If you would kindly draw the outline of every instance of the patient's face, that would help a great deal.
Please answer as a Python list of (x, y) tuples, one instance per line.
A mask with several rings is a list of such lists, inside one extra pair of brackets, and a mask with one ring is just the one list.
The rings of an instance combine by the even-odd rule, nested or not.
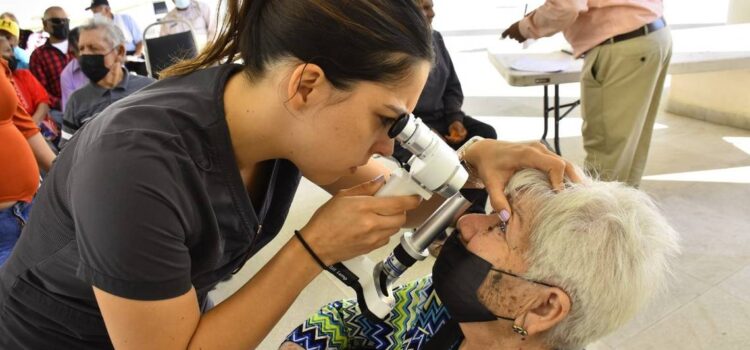
[(462, 239), (468, 250), (492, 264), (494, 268), (517, 274), (523, 273), (528, 269), (523, 256), (528, 249), (529, 239), (529, 220), (531, 216), (529, 205), (522, 200), (513, 203), (513, 212), (505, 233), (497, 226), (501, 219), (496, 215), (469, 214), (464, 216), (458, 221), (457, 227)]
[[(513, 204), (513, 214), (507, 225), (505, 234), (497, 225), (501, 219), (496, 215), (466, 215), (459, 220), (458, 227), (462, 240), (469, 251), (491, 263), (494, 268), (518, 275), (524, 274), (529, 269), (524, 257), (529, 248), (530, 220), (532, 216), (531, 207), (528, 202), (516, 200)], [(479, 300), (496, 315), (508, 317), (515, 317), (523, 311), (523, 307), (536, 296), (540, 285), (507, 274), (503, 274), (496, 271), (490, 271), (477, 292)]]

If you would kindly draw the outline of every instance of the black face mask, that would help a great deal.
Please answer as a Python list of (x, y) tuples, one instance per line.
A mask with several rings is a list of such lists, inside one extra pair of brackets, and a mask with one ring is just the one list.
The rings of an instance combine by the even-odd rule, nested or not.
[(13, 56), (9, 57), (3, 57), (8, 63), (8, 65), (11, 71), (15, 71), (17, 69), (18, 63), (17, 59)]
[(69, 33), (70, 29), (69, 27), (69, 23), (54, 23), (56, 24), (52, 24), (52, 31), (51, 35), (56, 38), (62, 40), (64, 40), (68, 38)]
[(92, 83), (96, 83), (103, 79), (110, 71), (104, 64), (104, 55), (81, 55), (78, 59), (81, 69), (84, 74)]
[(493, 268), (491, 263), (469, 251), (460, 240), (458, 231), (455, 231), (445, 242), (433, 267), (433, 283), (436, 293), (447, 309), (452, 318), (458, 322), (481, 322), (494, 321), (498, 319), (513, 320), (513, 318), (494, 315), (478, 298), (477, 291), (486, 278), (490, 271), (494, 271), (535, 283), (550, 287), (554, 286), (541, 282), (530, 280), (509, 272)]
[(459, 239), (459, 231), (455, 231), (445, 242), (439, 254), (433, 267), (433, 282), (436, 293), (447, 309), (452, 318), (458, 322), (480, 322), (493, 321), (498, 318), (480, 302), (477, 295), (477, 291), (485, 279), (492, 266), (489, 262), (470, 252)]

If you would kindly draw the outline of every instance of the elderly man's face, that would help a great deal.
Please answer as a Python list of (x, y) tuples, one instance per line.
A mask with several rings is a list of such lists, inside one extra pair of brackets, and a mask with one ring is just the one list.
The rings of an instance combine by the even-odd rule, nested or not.
[(121, 45), (114, 47), (111, 46), (107, 39), (104, 29), (80, 30), (78, 45), (80, 56), (87, 55), (104, 55), (104, 66), (110, 70), (109, 75), (117, 74), (116, 71), (121, 69), (121, 65), (124, 61), (125, 53), (124, 47)]

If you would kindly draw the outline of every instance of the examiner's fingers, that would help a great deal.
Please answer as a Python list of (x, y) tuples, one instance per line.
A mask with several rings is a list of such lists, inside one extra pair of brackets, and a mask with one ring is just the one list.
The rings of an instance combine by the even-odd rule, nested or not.
[[(485, 183), (485, 187), (489, 195), (491, 205), (494, 211), (500, 213), (503, 220), (507, 220), (510, 216), (511, 212), (511, 207), (505, 195), (505, 187), (509, 179), (497, 177), (493, 177), (483, 182)], [(502, 214), (505, 209), (507, 214)], [(502, 215), (506, 215), (508, 217), (502, 217)]]
[(568, 177), (572, 182), (577, 183), (581, 183), (582, 179), (576, 168), (570, 161), (566, 160), (565, 161), (566, 163), (565, 172)]
[(420, 196), (413, 195), (411, 196), (378, 197), (368, 200), (369, 210), (373, 211), (373, 212), (383, 216), (396, 215), (411, 210), (415, 209), (421, 204), (422, 200)]

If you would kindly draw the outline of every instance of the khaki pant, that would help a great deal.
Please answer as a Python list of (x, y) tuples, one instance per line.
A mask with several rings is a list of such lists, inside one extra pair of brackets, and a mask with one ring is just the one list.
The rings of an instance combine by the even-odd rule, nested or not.
[(587, 170), (607, 181), (620, 181), (638, 187), (645, 167), (654, 125), (668, 66), (671, 58), (672, 46), (671, 33), (667, 27), (647, 35), (612, 44), (601, 45), (589, 51), (585, 57), (581, 80), (581, 92), (583, 125), (582, 130), (584, 146), (587, 153), (585, 164)]

